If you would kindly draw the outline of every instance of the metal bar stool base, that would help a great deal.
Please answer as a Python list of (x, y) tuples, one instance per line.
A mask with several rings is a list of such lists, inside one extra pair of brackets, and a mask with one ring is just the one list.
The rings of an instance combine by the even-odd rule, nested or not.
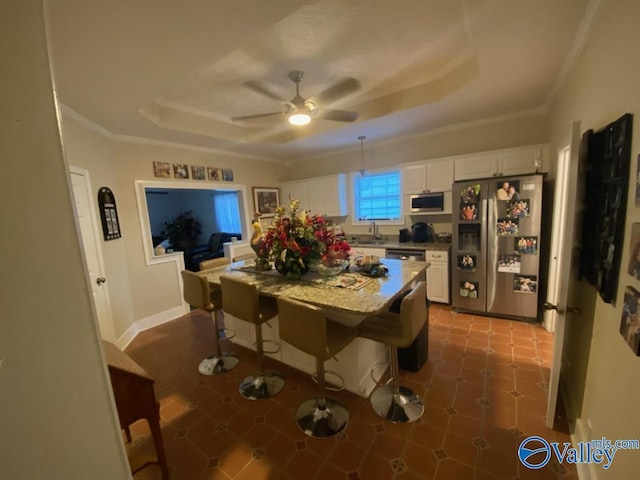
[(324, 438), (333, 436), (344, 430), (348, 423), (349, 417), (348, 411), (344, 405), (335, 399), (326, 398), (324, 408), (320, 408), (320, 399), (313, 399), (303, 402), (298, 409), (296, 415), (296, 421), (299, 428), (308, 436), (315, 438)]
[(423, 401), (411, 390), (405, 387), (399, 386), (399, 393), (394, 393), (393, 385), (386, 385), (375, 390), (371, 396), (371, 405), (377, 415), (386, 420), (396, 423), (409, 423), (415, 421), (422, 416), (424, 409)]
[(214, 355), (206, 358), (199, 363), (198, 370), (202, 375), (210, 375), (223, 374), (231, 370), (237, 366), (239, 362), (239, 360), (237, 356), (233, 354), (223, 354), (222, 356), (218, 355)]
[(251, 400), (255, 400), (273, 397), (282, 390), (285, 382), (281, 374), (272, 370), (265, 370), (263, 374), (256, 374), (244, 378), (240, 385), (239, 390), (240, 393), (243, 398)]

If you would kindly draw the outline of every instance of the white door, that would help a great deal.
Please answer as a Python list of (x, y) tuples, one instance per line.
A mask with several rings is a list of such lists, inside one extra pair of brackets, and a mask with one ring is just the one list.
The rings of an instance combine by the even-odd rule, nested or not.
[(558, 395), (566, 321), (568, 315), (580, 315), (581, 310), (570, 302), (575, 301), (575, 295), (571, 295), (571, 286), (577, 278), (577, 266), (573, 259), (574, 250), (578, 244), (576, 223), (582, 217), (577, 213), (581, 209), (577, 202), (579, 165), (580, 129), (580, 122), (573, 123), (570, 146), (559, 153), (555, 190), (553, 227), (551, 243), (551, 255), (549, 267), (549, 286), (545, 308), (545, 324), (549, 330), (554, 330), (553, 358), (550, 373), (548, 405), (546, 419), (546, 426), (551, 429), (553, 426)]
[(85, 260), (92, 290), (94, 304), (98, 319), (102, 338), (112, 342), (116, 341), (111, 312), (101, 248), (99, 241), (99, 232), (88, 171), (70, 166), (72, 187), (75, 204), (75, 211), (80, 231)]

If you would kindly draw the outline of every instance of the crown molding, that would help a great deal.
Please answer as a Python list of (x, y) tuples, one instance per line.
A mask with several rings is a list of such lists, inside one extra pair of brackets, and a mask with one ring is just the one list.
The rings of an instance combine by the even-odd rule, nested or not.
[[(390, 138), (367, 142), (367, 146), (375, 146), (379, 147), (402, 141), (425, 137), (487, 125), (521, 118), (543, 116), (548, 112), (547, 106), (541, 106), (536, 108), (515, 113), (501, 115), (442, 127), (422, 132), (416, 132), (400, 136), (395, 136)], [(319, 160), (344, 153), (350, 153), (360, 150), (360, 144), (357, 145), (331, 151), (305, 158), (303, 161)], [(288, 160), (286, 165), (291, 167), (297, 160)]]
[(111, 132), (105, 128), (81, 115), (64, 104), (60, 104), (63, 116), (71, 119), (93, 131), (113, 141), (123, 143), (172, 148), (227, 156), (245, 159), (274, 163), (283, 165), (287, 162), (283, 160), (247, 154), (243, 154), (227, 150), (197, 146), (167, 141), (117, 134)]
[(105, 128), (81, 115), (75, 111), (64, 104), (60, 103), (60, 108), (63, 116), (71, 119), (91, 130), (111, 140), (115, 140), (116, 135), (111, 132)]
[(572, 45), (565, 59), (555, 82), (545, 103), (545, 108), (549, 108), (552, 103), (567, 80), (570, 73), (573, 69), (587, 44), (596, 22), (606, 3), (606, 0), (591, 0), (588, 4), (579, 26)]

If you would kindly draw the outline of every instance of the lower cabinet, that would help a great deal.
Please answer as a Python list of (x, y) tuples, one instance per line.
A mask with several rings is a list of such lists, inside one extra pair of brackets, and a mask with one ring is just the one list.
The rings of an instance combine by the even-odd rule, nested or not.
[(430, 301), (440, 303), (450, 303), (449, 286), (449, 253), (446, 251), (425, 251), (425, 261), (430, 262), (430, 266), (427, 270), (427, 296)]

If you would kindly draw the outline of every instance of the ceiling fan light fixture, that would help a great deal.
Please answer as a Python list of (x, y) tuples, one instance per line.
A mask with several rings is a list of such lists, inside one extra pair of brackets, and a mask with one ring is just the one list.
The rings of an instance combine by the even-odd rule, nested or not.
[(288, 118), (289, 123), (293, 125), (300, 126), (306, 125), (310, 123), (312, 117), (308, 113), (294, 112)]

